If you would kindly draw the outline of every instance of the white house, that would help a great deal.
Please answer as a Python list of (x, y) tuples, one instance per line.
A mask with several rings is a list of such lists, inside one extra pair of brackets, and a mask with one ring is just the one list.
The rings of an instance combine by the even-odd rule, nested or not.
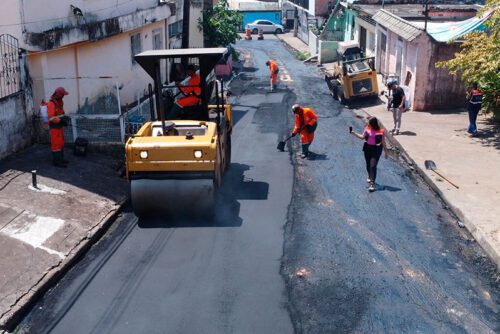
[[(177, 0), (43, 0), (4, 0), (0, 14), (0, 34), (10, 34), (19, 40), (19, 46), (27, 52), (29, 73), (33, 84), (33, 97), (35, 105), (50, 96), (57, 86), (64, 86), (71, 94), (65, 98), (65, 109), (70, 113), (116, 113), (118, 108), (110, 107), (131, 102), (143, 93), (151, 79), (135, 62), (133, 56), (145, 50), (180, 47), (183, 30), (183, 0)], [(189, 22), (190, 46), (202, 46), (203, 38), (197, 27), (197, 18), (200, 17), (203, 1), (192, 1), (191, 22)], [(119, 97), (115, 87), (119, 87)]]

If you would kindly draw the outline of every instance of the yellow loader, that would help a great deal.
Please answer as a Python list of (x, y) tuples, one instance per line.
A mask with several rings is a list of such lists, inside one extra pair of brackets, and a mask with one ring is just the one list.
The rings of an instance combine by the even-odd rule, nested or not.
[(378, 96), (378, 91), (377, 74), (375, 68), (375, 57), (364, 57), (363, 52), (359, 47), (359, 43), (354, 41), (347, 41), (345, 42), (340, 42), (337, 51), (337, 62), (334, 66), (333, 73), (325, 73), (325, 80), (334, 99), (339, 100), (342, 104), (346, 104), (354, 99)]

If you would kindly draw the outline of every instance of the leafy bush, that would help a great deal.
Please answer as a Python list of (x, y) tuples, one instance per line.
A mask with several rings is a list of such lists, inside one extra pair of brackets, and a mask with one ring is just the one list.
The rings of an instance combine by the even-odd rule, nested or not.
[(243, 22), (243, 15), (236, 11), (232, 11), (228, 9), (228, 0), (220, 0), (215, 7), (206, 9), (202, 13), (202, 18), (199, 19), (198, 24), (198, 29), (203, 32), (204, 36), (205, 46), (210, 47), (217, 47), (226, 46), (233, 43), (238, 39), (240, 39), (238, 32)]
[(485, 21), (486, 31), (475, 31), (464, 36), (464, 41), (461, 45), (461, 51), (455, 54), (455, 58), (450, 60), (436, 63), (436, 67), (445, 67), (454, 75), (460, 74), (463, 81), (467, 84), (477, 82), (484, 91), (483, 104), (484, 111), (493, 112), (495, 119), (500, 119), (500, 22), (500, 0), (488, 0), (485, 6), (478, 14), (478, 17), (491, 12), (491, 16)]
[(296, 54), (297, 59), (301, 60), (301, 61), (305, 60), (311, 56), (310, 52), (306, 51), (297, 51)]

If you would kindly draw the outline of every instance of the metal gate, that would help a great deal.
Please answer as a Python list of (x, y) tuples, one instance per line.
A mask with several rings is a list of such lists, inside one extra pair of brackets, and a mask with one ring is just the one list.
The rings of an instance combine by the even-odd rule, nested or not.
[(7, 97), (20, 91), (21, 87), (20, 78), (21, 80), (20, 70), (19, 47), (18, 40), (12, 36), (7, 34), (2, 34), (0, 37), (0, 99)]

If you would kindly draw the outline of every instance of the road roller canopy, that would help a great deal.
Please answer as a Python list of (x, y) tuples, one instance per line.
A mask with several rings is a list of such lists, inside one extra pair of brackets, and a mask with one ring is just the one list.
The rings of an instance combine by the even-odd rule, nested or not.
[(155, 65), (158, 64), (161, 59), (173, 59), (178, 58), (182, 59), (189, 58), (197, 58), (200, 69), (200, 76), (204, 78), (212, 71), (217, 63), (227, 52), (227, 48), (191, 48), (187, 49), (152, 50), (143, 52), (134, 57), (141, 67), (154, 79), (156, 75)]
[[(214, 68), (228, 52), (226, 48), (190, 48), (186, 49), (152, 50), (140, 53), (134, 58), (137, 62), (154, 80), (154, 91), (156, 96), (163, 97), (160, 99), (156, 99), (156, 119), (185, 119), (208, 120), (209, 116), (208, 106), (213, 96), (214, 88), (216, 91), (217, 100), (219, 99), (218, 86), (215, 82)], [(177, 110), (173, 115), (169, 112), (176, 107), (175, 99), (184, 93), (178, 84), (186, 81), (188, 65), (197, 65), (199, 69), (200, 84), (192, 87), (199, 87), (200, 93), (195, 93), (199, 100), (193, 104), (188, 104), (182, 107), (182, 113), (180, 116)], [(217, 109), (219, 113), (223, 111), (223, 107), (217, 102)], [(221, 83), (221, 94), (223, 91), (223, 87)], [(178, 93), (171, 93), (177, 89)], [(170, 85), (175, 81), (176, 85)], [(183, 84), (180, 86), (189, 87)], [(189, 95), (194, 95), (190, 91)]]

